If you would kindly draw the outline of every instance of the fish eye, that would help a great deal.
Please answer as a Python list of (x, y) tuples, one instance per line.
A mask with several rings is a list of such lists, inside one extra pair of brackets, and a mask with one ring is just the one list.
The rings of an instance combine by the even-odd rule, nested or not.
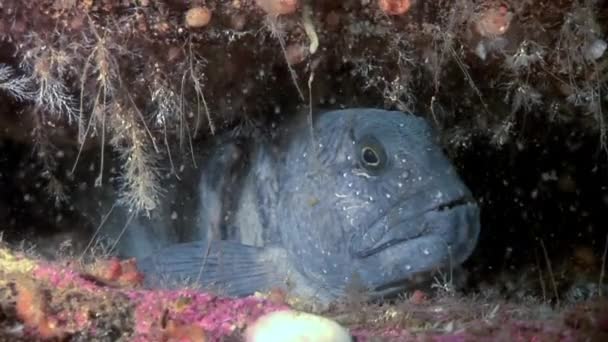
[(362, 149), (361, 154), (361, 158), (364, 163), (369, 166), (374, 166), (372, 167), (378, 166), (380, 162), (380, 158), (378, 154), (373, 148), (368, 146), (364, 146)]
[(365, 136), (359, 141), (358, 146), (360, 165), (371, 171), (378, 171), (384, 167), (387, 161), (386, 154), (383, 146), (375, 137), (371, 136)]

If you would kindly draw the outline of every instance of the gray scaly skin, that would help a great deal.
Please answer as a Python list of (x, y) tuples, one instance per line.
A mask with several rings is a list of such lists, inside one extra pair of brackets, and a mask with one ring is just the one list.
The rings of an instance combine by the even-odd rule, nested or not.
[(129, 229), (118, 246), (120, 255), (138, 257), (138, 266), (146, 276), (146, 285), (153, 287), (192, 284), (215, 288), (228, 295), (240, 296), (284, 286), (293, 294), (326, 302), (344, 295), (347, 288), (355, 282), (374, 297), (402, 287), (409, 278), (445, 267), (455, 267), (468, 258), (477, 243), (480, 226), (478, 206), (437, 143), (435, 136), (424, 119), (399, 112), (360, 108), (323, 112), (314, 117), (314, 133), (305, 117), (279, 128), (275, 137), (262, 142), (244, 144), (227, 140), (211, 150), (201, 163), (195, 224), (179, 228)]

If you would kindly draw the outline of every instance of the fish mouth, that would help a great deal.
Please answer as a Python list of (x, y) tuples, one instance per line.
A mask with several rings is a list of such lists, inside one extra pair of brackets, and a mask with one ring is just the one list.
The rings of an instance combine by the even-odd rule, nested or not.
[(414, 288), (427, 287), (431, 283), (432, 275), (436, 273), (436, 271), (422, 271), (404, 278), (385, 284), (376, 287), (370, 290), (369, 294), (372, 299), (383, 299), (392, 298)]
[(451, 209), (456, 207), (459, 206), (470, 204), (476, 204), (476, 202), (473, 198), (473, 197), (469, 195), (466, 195), (461, 197), (440, 205), (438, 206), (434, 209), (432, 210), (438, 211), (442, 211)]
[(439, 270), (456, 267), (469, 257), (477, 244), (480, 228), (480, 213), (479, 208), (471, 196), (467, 194), (437, 205), (416, 215), (402, 215), (399, 220), (393, 217), (395, 225), (389, 225), (389, 229), (368, 249), (362, 250), (355, 254), (357, 258), (357, 269), (362, 281), (374, 296), (387, 296), (391, 294), (400, 292), (410, 286), (419, 284), (430, 279), (430, 274)]
[[(357, 257), (364, 258), (388, 248), (406, 241), (412, 240), (431, 233), (434, 227), (425, 222), (416, 229), (403, 229), (395, 234), (390, 234), (403, 227), (403, 222), (410, 220), (414, 220), (418, 217), (422, 217), (429, 213), (438, 213), (450, 211), (460, 207), (473, 206), (477, 206), (476, 202), (472, 196), (468, 194), (438, 205), (425, 210), (418, 214), (406, 216), (398, 220), (398, 222), (389, 225), (386, 230), (386, 234), (370, 247), (358, 250), (354, 253)], [(378, 221), (385, 219), (391, 220), (389, 217), (393, 214), (394, 210), (381, 217)]]

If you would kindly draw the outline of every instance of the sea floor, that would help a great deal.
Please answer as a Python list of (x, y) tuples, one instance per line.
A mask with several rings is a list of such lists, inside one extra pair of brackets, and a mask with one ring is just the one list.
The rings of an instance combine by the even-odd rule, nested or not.
[[(139, 273), (132, 262), (115, 259), (101, 260), (85, 266), (73, 259), (50, 263), (2, 248), (0, 254), (0, 339), (14, 341), (244, 341), (244, 331), (265, 313), (288, 309), (304, 311), (308, 305), (288, 297), (279, 291), (242, 298), (227, 298), (194, 289), (172, 290), (144, 290), (139, 285), (145, 275)], [(333, 320), (345, 327), (356, 341), (597, 341), (608, 340), (608, 298), (594, 298), (576, 303), (553, 305), (531, 298), (524, 302), (502, 300), (499, 295), (460, 295), (456, 293), (434, 293), (417, 290), (390, 304), (368, 304), (355, 298), (314, 313)]]

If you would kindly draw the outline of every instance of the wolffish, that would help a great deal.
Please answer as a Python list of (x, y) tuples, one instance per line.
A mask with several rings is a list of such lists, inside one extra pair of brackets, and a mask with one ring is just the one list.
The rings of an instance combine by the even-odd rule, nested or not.
[(344, 295), (354, 281), (373, 298), (402, 288), (413, 276), (446, 267), (455, 267), (467, 259), (475, 248), (480, 230), (480, 211), (471, 193), (442, 151), (435, 134), (425, 120), (412, 114), (375, 109), (358, 108), (321, 112), (309, 123), (306, 116), (278, 128), (275, 135), (264, 140), (233, 141), (225, 139), (208, 153), (201, 161), (196, 224), (168, 234), (179, 238), (158, 237), (141, 229), (128, 230), (119, 248), (122, 255), (139, 257), (138, 266), (146, 276), (146, 284), (152, 287), (193, 284), (218, 289), (227, 295), (242, 296), (283, 286), (294, 294), (327, 302)]

